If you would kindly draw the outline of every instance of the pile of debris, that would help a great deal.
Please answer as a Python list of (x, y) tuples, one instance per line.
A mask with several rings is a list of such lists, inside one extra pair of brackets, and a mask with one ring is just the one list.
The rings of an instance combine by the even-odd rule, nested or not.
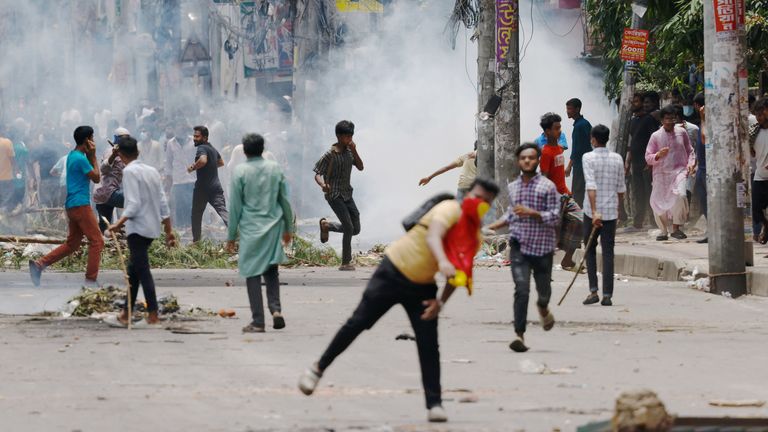
[[(69, 301), (61, 313), (62, 317), (101, 317), (105, 314), (119, 312), (124, 309), (127, 297), (125, 289), (112, 286), (95, 289), (85, 287)], [(177, 297), (172, 294), (166, 294), (158, 298), (159, 314), (164, 315), (175, 315), (188, 317), (199, 316), (215, 316), (216, 312), (196, 307), (192, 307), (188, 309), (182, 309)], [(137, 302), (133, 311), (137, 313), (145, 313), (147, 306), (145, 302)]]

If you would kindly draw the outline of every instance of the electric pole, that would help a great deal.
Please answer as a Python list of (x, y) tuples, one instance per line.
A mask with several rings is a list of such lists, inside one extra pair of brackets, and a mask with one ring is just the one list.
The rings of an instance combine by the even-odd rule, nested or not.
[(494, 151), (495, 127), (493, 118), (483, 114), (485, 105), (495, 95), (495, 84), (496, 80), (495, 73), (495, 57), (496, 53), (495, 46), (496, 25), (495, 0), (480, 0), (480, 15), (476, 33), (478, 42), (477, 80), (479, 88), (477, 127), (477, 173), (479, 177), (495, 179)]
[(708, 237), (710, 286), (713, 293), (722, 294), (729, 293), (733, 298), (746, 294), (745, 241), (744, 219), (747, 202), (749, 167), (744, 163), (749, 161), (747, 129), (747, 117), (743, 115), (744, 107), (748, 102), (747, 72), (744, 59), (745, 30), (744, 25), (745, 1), (719, 0), (704, 0), (704, 6), (706, 126), (707, 189), (709, 198)]
[[(623, 81), (623, 89), (620, 97), (619, 116), (619, 128), (615, 151), (625, 159), (629, 141), (629, 127), (631, 119), (631, 104), (635, 91), (636, 75), (631, 66), (630, 62), (625, 62)], [(643, 17), (647, 9), (647, 0), (635, 0), (632, 4), (632, 29), (641, 29), (643, 26)]]
[(500, 86), (499, 91), (502, 101), (495, 118), (495, 139), (494, 148), (495, 178), (500, 187), (500, 192), (497, 198), (497, 213), (503, 214), (509, 206), (508, 184), (519, 175), (519, 168), (516, 162), (515, 151), (520, 146), (520, 75), (519, 62), (520, 58), (519, 43), (519, 2), (515, 0), (497, 0), (496, 30), (498, 71), (497, 79)]

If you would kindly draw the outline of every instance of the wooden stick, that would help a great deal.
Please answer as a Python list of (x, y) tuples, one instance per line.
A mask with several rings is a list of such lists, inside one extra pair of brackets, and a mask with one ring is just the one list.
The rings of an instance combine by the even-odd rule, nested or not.
[(597, 227), (593, 226), (590, 236), (585, 247), (585, 252), (575, 273), (572, 280), (566, 290), (562, 297), (558, 303), (558, 306), (560, 306), (569, 292), (575, 281), (578, 276), (583, 268), (585, 260), (587, 255), (587, 251), (593, 240), (595, 236), (597, 231)]
[(54, 238), (48, 238), (42, 239), (33, 237), (13, 236), (0, 236), (0, 242), (17, 243), (26, 243), (49, 244), (62, 244), (66, 242), (66, 239)]
[[(110, 231), (112, 239), (115, 243), (118, 254), (123, 272), (124, 277), (127, 287), (127, 306), (128, 318), (127, 327), (130, 331), (132, 327), (132, 317), (131, 294), (131, 286), (121, 246), (114, 231)], [(102, 215), (102, 221), (109, 226), (110, 222), (104, 217)]]

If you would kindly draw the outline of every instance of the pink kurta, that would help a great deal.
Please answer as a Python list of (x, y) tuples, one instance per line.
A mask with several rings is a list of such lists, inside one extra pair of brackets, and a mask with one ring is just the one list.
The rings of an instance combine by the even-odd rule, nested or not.
[[(658, 215), (665, 215), (673, 208), (680, 197), (686, 198), (686, 180), (688, 173), (687, 168), (695, 164), (695, 155), (687, 132), (684, 128), (676, 126), (672, 132), (668, 132), (662, 128), (652, 134), (646, 150), (645, 159), (648, 165), (652, 167), (653, 186), (650, 201), (653, 211)], [(663, 158), (656, 160), (656, 154), (665, 147), (670, 147), (669, 153)]]

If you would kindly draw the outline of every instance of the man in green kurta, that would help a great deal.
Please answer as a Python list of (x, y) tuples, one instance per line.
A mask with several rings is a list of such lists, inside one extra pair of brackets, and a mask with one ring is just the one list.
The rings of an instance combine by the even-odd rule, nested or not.
[(293, 235), (293, 213), (288, 200), (286, 179), (278, 163), (263, 159), (264, 138), (257, 134), (247, 134), (242, 139), (243, 149), (248, 161), (235, 167), (231, 175), (229, 206), (230, 224), (229, 222), (227, 250), (234, 252), (238, 230), (240, 235), (238, 264), (240, 276), (245, 277), (252, 315), (252, 322), (242, 329), (246, 333), (259, 333), (265, 331), (265, 324), (261, 286), (262, 276), (265, 280), (268, 306), (273, 318), (273, 328), (279, 329), (285, 328), (285, 321), (281, 314), (279, 290), (278, 265), (286, 261), (283, 245), (290, 243)]

